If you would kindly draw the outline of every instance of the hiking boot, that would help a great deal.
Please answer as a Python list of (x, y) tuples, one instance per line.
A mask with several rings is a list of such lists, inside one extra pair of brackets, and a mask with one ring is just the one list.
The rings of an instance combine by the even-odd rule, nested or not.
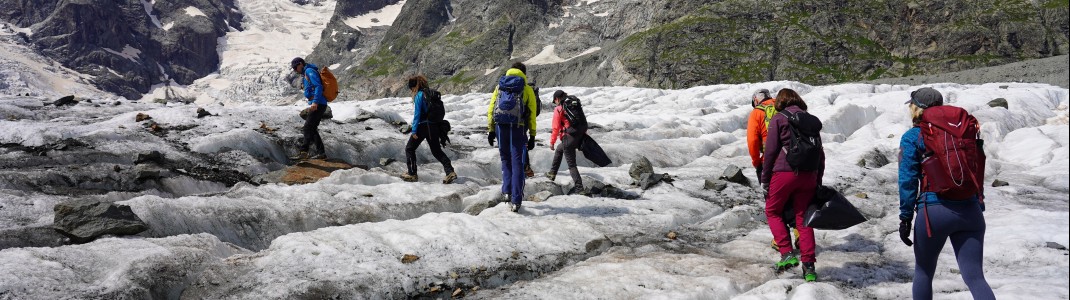
[(531, 169), (530, 164), (529, 166), (525, 166), (525, 172), (526, 178), (531, 178), (535, 176), (535, 172)]
[(550, 181), (554, 181), (556, 177), (556, 172), (550, 171), (552, 172), (549, 172), (545, 173), (545, 175)]
[(585, 191), (583, 186), (574, 186), (565, 194), (567, 195), (571, 195), (575, 194), (586, 195)]
[(297, 155), (290, 157), (289, 156), (290, 160), (297, 161), (307, 160), (309, 157), (309, 155), (307, 151), (300, 151)]
[(457, 179), (457, 174), (454, 172), (450, 172), (450, 173), (446, 175), (442, 181), (443, 184), (449, 184), (453, 182), (453, 181)]
[(521, 205), (517, 204), (510, 203), (509, 206), (510, 211), (515, 213), (519, 213), (519, 212)]
[(793, 251), (786, 254), (782, 254), (781, 259), (775, 265), (775, 269), (777, 273), (780, 273), (795, 267), (799, 265), (798, 255)]
[(504, 194), (504, 192), (498, 202), (500, 203), (503, 202), (511, 202), (511, 199), (509, 194)]
[(804, 278), (806, 282), (813, 282), (817, 280), (816, 269), (813, 262), (802, 262), (802, 266)]
[(404, 174), (400, 176), (402, 180), (408, 182), (414, 182), (418, 181), (418, 176), (416, 175)]

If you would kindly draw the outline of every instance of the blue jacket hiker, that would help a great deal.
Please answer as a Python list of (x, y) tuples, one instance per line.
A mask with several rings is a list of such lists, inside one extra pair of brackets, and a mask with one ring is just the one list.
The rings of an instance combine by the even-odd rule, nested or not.
[[(912, 290), (912, 299), (932, 299), (933, 290), (932, 283), (940, 253), (946, 241), (950, 240), (955, 252), (961, 275), (974, 299), (994, 299), (994, 295), (983, 274), (983, 250), (986, 225), (983, 213), (984, 207), (977, 195), (963, 200), (950, 200), (941, 198), (936, 192), (921, 191), (921, 184), (923, 177), (921, 166), (926, 148), (921, 135), (921, 127), (912, 127), (902, 136), (900, 144), (898, 177), (900, 202), (900, 237), (906, 245), (911, 246), (910, 233), (912, 228), (915, 234), (914, 239), (915, 269)], [(923, 88), (912, 93), (909, 108), (916, 124), (926, 108), (943, 105), (942, 97), (938, 91), (930, 88)], [(918, 214), (918, 220), (910, 227), (916, 210)]]
[[(534, 149), (536, 129), (536, 112), (537, 108), (535, 92), (531, 86), (526, 83), (527, 79), (525, 74), (526, 68), (524, 64), (517, 62), (499, 79), (499, 84), (492, 95), (487, 111), (488, 125), (488, 142), (492, 147), (496, 138), (499, 142), (499, 152), (501, 160), (502, 174), (502, 194), (509, 198), (511, 211), (519, 212), (524, 194), (525, 178), (525, 159), (528, 150)], [(530, 136), (525, 140), (525, 132)]]
[[(294, 72), (302, 75), (303, 88), (304, 96), (310, 106), (306, 109), (308, 112), (303, 129), (303, 141), (301, 145), (299, 155), (290, 159), (301, 160), (309, 158), (326, 158), (324, 145), (321, 137), (318, 131), (318, 127), (328, 107), (328, 102), (324, 94), (324, 86), (319, 74), (319, 70), (317, 66), (313, 64), (306, 63), (302, 58), (298, 57), (291, 60), (291, 67)], [(319, 154), (310, 157), (309, 150), (314, 144)]]
[(427, 79), (421, 75), (408, 78), (408, 87), (413, 94), (414, 108), (414, 115), (410, 135), (407, 141), (405, 149), (407, 168), (407, 173), (401, 176), (404, 181), (413, 182), (418, 181), (417, 169), (418, 167), (416, 151), (420, 144), (426, 139), (433, 156), (442, 164), (445, 176), (441, 183), (448, 184), (456, 180), (457, 176), (449, 158), (443, 151), (440, 144), (441, 136), (445, 131), (439, 128), (442, 124), (429, 121), (430, 107), (425, 91), (429, 89)]

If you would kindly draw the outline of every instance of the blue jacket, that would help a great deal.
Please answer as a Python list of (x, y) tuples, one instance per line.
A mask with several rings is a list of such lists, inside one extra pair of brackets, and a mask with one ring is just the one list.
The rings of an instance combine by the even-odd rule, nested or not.
[(304, 95), (306, 99), (309, 99), (308, 104), (310, 105), (314, 103), (321, 105), (327, 105), (328, 101), (323, 94), (323, 85), (319, 73), (319, 68), (315, 65), (308, 62), (305, 66), (303, 79)]
[[(934, 192), (922, 192), (919, 198), (920, 183), (922, 178), (921, 169), (921, 163), (924, 158), (925, 147), (920, 135), (920, 128), (912, 127), (902, 136), (900, 144), (898, 176), (900, 204), (900, 220), (911, 220), (916, 210), (921, 208), (925, 205), (958, 205), (973, 204), (978, 202), (976, 196), (966, 201), (947, 201), (941, 198)], [(982, 202), (981, 207), (983, 212), (984, 206)]]
[(414, 98), (414, 104), (415, 110), (411, 128), (411, 134), (416, 135), (417, 131), (418, 125), (423, 124), (429, 122), (424, 115), (426, 113), (427, 107), (423, 91), (418, 91)]

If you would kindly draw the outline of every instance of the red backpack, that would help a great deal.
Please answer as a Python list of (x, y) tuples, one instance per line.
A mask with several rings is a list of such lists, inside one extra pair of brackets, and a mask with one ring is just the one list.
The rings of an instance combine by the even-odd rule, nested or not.
[(922, 190), (926, 192), (934, 192), (944, 200), (965, 200), (982, 194), (986, 156), (983, 151), (983, 140), (979, 138), (979, 125), (976, 119), (962, 108), (951, 106), (936, 106), (925, 109), (920, 121), (921, 136), (925, 146), (924, 159), (921, 164), (922, 172)]

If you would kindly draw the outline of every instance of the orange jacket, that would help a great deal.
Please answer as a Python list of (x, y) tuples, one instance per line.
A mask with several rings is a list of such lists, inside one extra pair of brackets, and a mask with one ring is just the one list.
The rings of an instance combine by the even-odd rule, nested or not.
[[(765, 122), (766, 118), (766, 112), (760, 109), (753, 109), (748, 117), (747, 134), (747, 143), (752, 162), (752, 167), (758, 167), (762, 162), (762, 154), (764, 150), (765, 141), (768, 134)], [(759, 103), (759, 105), (773, 105), (775, 100), (773, 99), (766, 99)]]

